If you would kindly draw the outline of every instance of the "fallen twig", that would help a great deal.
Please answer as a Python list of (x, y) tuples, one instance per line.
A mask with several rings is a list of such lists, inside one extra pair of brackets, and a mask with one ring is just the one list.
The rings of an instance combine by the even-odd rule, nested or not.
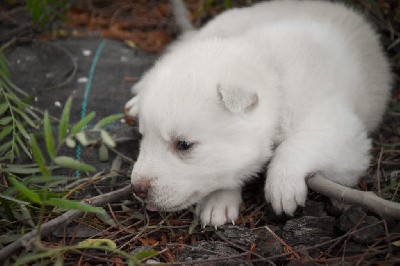
[[(110, 203), (110, 202), (121, 201), (128, 196), (132, 194), (130, 185), (112, 192), (93, 197), (88, 199), (84, 199), (82, 202), (95, 206), (99, 207), (103, 207)], [(51, 220), (43, 224), (40, 229), (42, 237), (47, 235), (54, 231), (58, 227), (70, 223), (80, 215), (82, 211), (76, 210), (71, 210), (66, 212), (62, 215)], [(37, 233), (37, 229), (36, 229), (24, 235), (17, 240), (0, 250), (0, 264), (7, 259), (13, 254), (17, 251), (25, 246), (30, 244), (35, 237)]]
[(325, 178), (318, 174), (306, 177), (307, 186), (313, 190), (329, 197), (341, 200), (350, 204), (354, 204), (381, 215), (385, 217), (392, 217), (396, 219), (400, 219), (400, 204), (390, 201), (384, 199), (379, 197), (372, 192), (365, 192), (350, 188), (339, 184), (329, 180)]

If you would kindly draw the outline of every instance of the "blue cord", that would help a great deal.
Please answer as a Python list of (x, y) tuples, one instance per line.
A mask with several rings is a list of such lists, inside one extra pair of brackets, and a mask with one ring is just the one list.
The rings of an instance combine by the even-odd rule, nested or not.
[[(91, 89), (93, 80), (94, 72), (102, 51), (105, 45), (106, 41), (107, 40), (102, 40), (99, 45), (96, 52), (91, 65), (89, 72), (88, 81), (86, 85), (86, 86), (82, 103), (81, 116), (80, 118), (83, 119), (86, 115), (87, 111), (87, 107), (88, 97), (90, 90)], [(80, 161), (81, 153), (81, 147), (79, 143), (76, 148), (76, 159)], [(80, 170), (76, 170), (76, 177), (80, 177)]]

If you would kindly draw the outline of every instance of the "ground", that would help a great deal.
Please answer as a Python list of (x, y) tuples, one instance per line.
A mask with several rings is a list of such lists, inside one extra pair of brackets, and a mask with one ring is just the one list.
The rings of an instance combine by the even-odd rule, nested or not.
[[(227, 225), (216, 229), (210, 227), (202, 228), (197, 222), (191, 209), (175, 213), (148, 213), (141, 203), (131, 198), (106, 205), (107, 215), (97, 215), (86, 213), (66, 226), (60, 226), (42, 239), (42, 246), (56, 250), (64, 264), (78, 265), (110, 264), (121, 265), (126, 262), (126, 254), (119, 254), (115, 249), (131, 254), (152, 255), (151, 259), (134, 258), (139, 261), (164, 262), (182, 264), (193, 262), (215, 264), (280, 264), (292, 261), (299, 263), (340, 263), (344, 261), (357, 264), (380, 262), (389, 264), (399, 262), (400, 223), (396, 219), (384, 218), (356, 207), (343, 211), (336, 208), (327, 197), (311, 191), (305, 207), (298, 210), (294, 217), (276, 216), (263, 198), (263, 180), (256, 179), (244, 188), (244, 202), (239, 219), (232, 225)], [(5, 53), (13, 82), (34, 97), (33, 105), (41, 109), (47, 109), (53, 117), (59, 117), (69, 95), (74, 96), (70, 120), (77, 121), (92, 110), (97, 113), (91, 125), (105, 116), (121, 112), (124, 104), (130, 95), (130, 88), (153, 63), (168, 43), (178, 35), (167, 1), (131, 1), (123, 0), (111, 1), (98, 0), (93, 1), (78, 1), (67, 13), (65, 23), (57, 22), (51, 33), (34, 26), (26, 10), (11, 2), (0, 7), (4, 15), (0, 16), (0, 41), (7, 46)], [(87, 198), (115, 190), (129, 184), (130, 169), (137, 154), (139, 136), (134, 128), (117, 120), (106, 129), (117, 139), (118, 146), (109, 152), (108, 159), (101, 156), (100, 140), (83, 149), (79, 159), (95, 166), (99, 174), (76, 177), (76, 171), (60, 171), (65, 179), (52, 189), (64, 196), (75, 199)], [(373, 191), (384, 198), (399, 202), (400, 144), (400, 85), (396, 78), (391, 104), (381, 128), (373, 137), (373, 158), (369, 170), (360, 183), (360, 189)], [(347, 0), (367, 15), (382, 35), (382, 41), (393, 66), (394, 75), (398, 78), (400, 67), (400, 6), (398, 1), (380, 0), (375, 1)], [(248, 1), (212, 1), (188, 0), (187, 4), (191, 12), (191, 19), (196, 26), (200, 26), (212, 17), (231, 5), (246, 5)], [(0, 206), (1, 227), (0, 246), (4, 247), (14, 241), (24, 232), (32, 230), (35, 211), (30, 209), (29, 215), (11, 220), (4, 216)], [(65, 248), (79, 243), (87, 239), (108, 239), (117, 246), (107, 251), (96, 249)], [(5, 173), (1, 172), (1, 192), (9, 191)], [(33, 253), (28, 251), (21, 251), (12, 257), (11, 262)], [(60, 212), (48, 210), (44, 221), (60, 216)], [(77, 157), (77, 150), (63, 147), (61, 153)], [(43, 258), (42, 263), (53, 261), (58, 256), (54, 255)], [(27, 161), (22, 158), (18, 163)]]

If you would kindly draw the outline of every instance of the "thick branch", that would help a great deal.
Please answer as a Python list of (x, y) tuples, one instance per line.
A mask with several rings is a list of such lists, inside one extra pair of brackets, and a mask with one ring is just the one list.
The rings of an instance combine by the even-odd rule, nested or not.
[[(82, 201), (84, 203), (90, 204), (94, 206), (103, 207), (112, 202), (118, 202), (123, 200), (128, 196), (132, 194), (130, 185), (129, 185), (121, 189), (108, 193), (93, 197)], [(48, 235), (52, 232), (58, 227), (69, 223), (78, 218), (82, 211), (76, 210), (71, 210), (66, 212), (62, 215), (51, 220), (45, 223), (41, 227), (41, 236), (45, 236)], [(7, 246), (0, 251), (0, 264), (21, 248), (28, 244), (29, 245), (35, 237), (37, 233), (36, 229), (24, 235), (20, 238)]]
[(308, 187), (315, 191), (327, 196), (333, 198), (344, 201), (350, 204), (354, 204), (381, 215), (384, 217), (392, 217), (396, 219), (400, 219), (400, 203), (397, 203), (383, 199), (371, 192), (367, 192), (361, 191), (344, 186), (329, 180), (325, 178), (320, 175), (316, 174), (307, 178), (307, 183)]

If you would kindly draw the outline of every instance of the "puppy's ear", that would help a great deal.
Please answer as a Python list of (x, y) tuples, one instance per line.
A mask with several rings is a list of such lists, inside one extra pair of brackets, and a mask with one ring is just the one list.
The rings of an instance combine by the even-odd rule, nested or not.
[(244, 90), (240, 88), (224, 85), (217, 85), (218, 94), (219, 98), (224, 105), (230, 112), (235, 113), (246, 113), (252, 110), (257, 106), (258, 102), (258, 97), (257, 93)]

